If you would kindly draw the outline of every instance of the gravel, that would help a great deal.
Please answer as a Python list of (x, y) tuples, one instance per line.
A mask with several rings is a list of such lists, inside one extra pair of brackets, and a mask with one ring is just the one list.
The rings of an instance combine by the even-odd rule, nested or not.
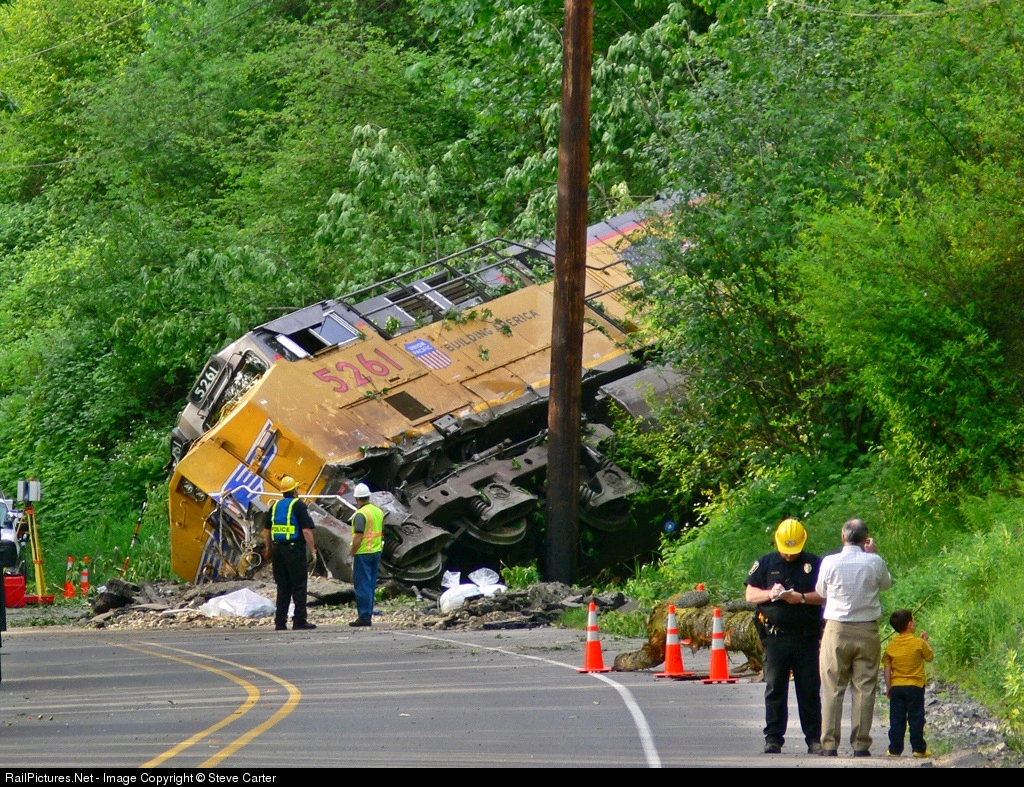
[(1024, 763), (1024, 756), (1009, 747), (999, 729), (999, 721), (988, 712), (982, 705), (955, 686), (934, 681), (926, 687), (926, 738), (932, 748), (950, 749), (951, 753), (939, 757), (934, 761), (935, 765), (950, 767), (1021, 767)]

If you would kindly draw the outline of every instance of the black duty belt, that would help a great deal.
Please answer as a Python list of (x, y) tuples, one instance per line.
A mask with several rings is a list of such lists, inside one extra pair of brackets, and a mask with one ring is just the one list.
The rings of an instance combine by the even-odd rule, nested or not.
[(771, 636), (817, 636), (821, 626), (794, 626), (787, 627), (772, 625), (767, 618), (762, 612), (757, 612), (757, 620), (764, 634)]

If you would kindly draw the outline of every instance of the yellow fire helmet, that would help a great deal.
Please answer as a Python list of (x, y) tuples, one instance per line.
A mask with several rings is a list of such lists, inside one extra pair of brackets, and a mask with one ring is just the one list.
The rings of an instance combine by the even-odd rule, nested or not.
[(286, 475), (282, 477), (279, 488), (282, 493), (286, 493), (295, 490), (299, 483), (291, 476)]
[(775, 541), (778, 551), (785, 555), (796, 555), (802, 551), (807, 538), (807, 532), (799, 520), (788, 518), (781, 522), (775, 533)]

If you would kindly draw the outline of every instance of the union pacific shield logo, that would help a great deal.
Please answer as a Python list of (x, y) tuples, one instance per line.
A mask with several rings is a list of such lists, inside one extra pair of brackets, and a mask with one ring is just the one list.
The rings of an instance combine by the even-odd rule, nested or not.
[(424, 339), (418, 339), (404, 345), (405, 349), (427, 368), (434, 370), (441, 370), (451, 365), (452, 361), (451, 357), (444, 352), (436, 348), (428, 341)]

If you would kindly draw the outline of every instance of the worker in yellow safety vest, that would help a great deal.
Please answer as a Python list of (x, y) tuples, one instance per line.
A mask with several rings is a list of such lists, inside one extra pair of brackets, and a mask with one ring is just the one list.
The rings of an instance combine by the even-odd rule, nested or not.
[(365, 483), (360, 483), (355, 486), (354, 492), (357, 508), (350, 521), (352, 526), (352, 539), (350, 552), (353, 559), (353, 582), (355, 590), (358, 617), (348, 624), (354, 627), (371, 626), (374, 604), (374, 597), (383, 546), (383, 529), (384, 513), (380, 508), (370, 502), (371, 490)]

